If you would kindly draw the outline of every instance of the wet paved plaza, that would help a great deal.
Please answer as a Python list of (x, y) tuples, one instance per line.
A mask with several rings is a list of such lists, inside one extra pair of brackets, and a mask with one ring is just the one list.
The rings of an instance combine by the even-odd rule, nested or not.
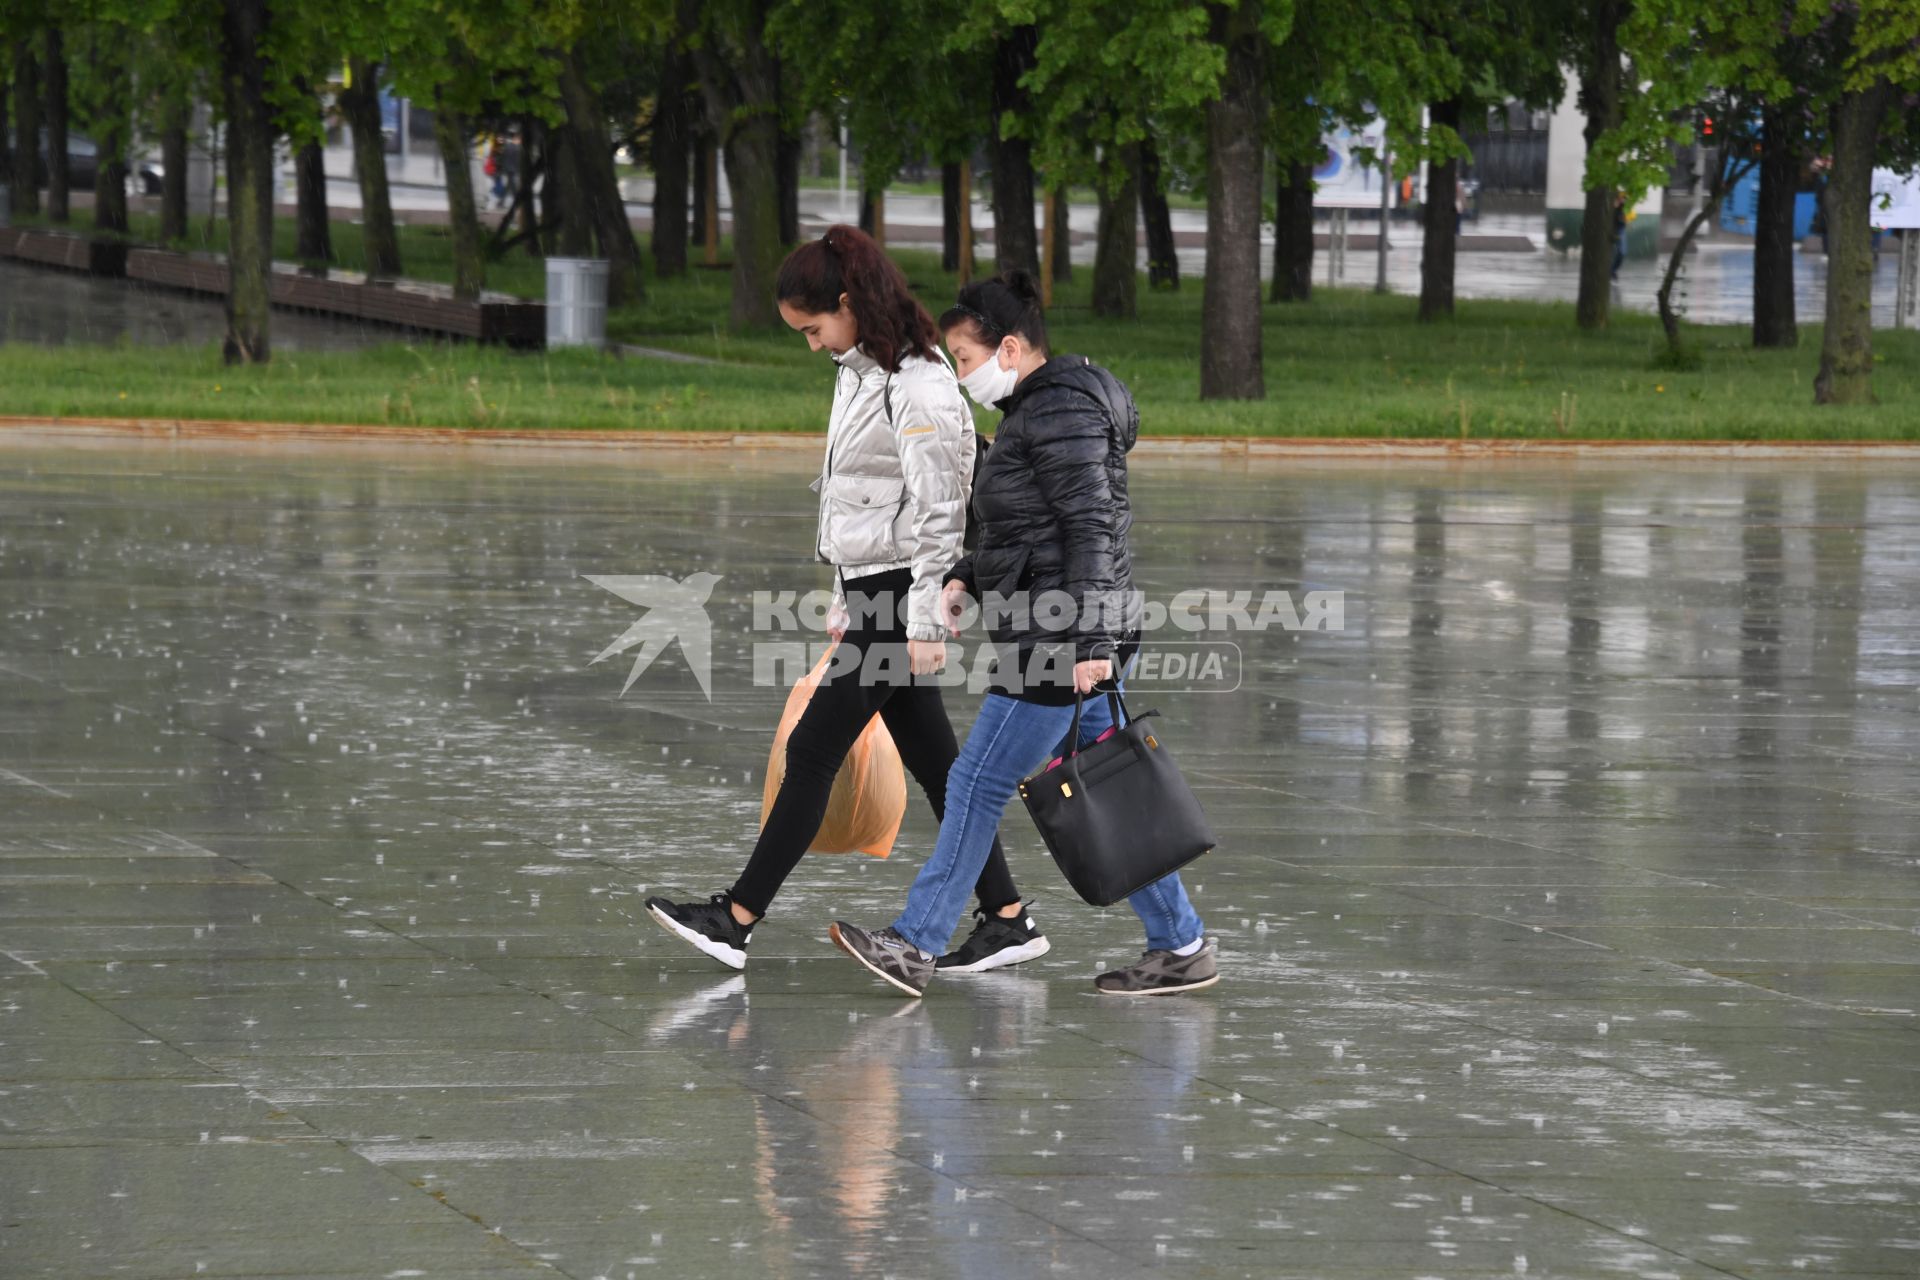
[[(641, 918), (646, 893), (724, 888), (750, 842), (780, 690), (751, 684), (749, 592), (825, 585), (808, 560), (813, 459), (798, 453), (251, 452), (205, 448), (64, 449), (0, 440), (0, 1274), (11, 1277), (650, 1275), (1001, 1277), (1914, 1276), (1920, 1263), (1920, 465), (1231, 465), (1142, 456), (1134, 464), (1140, 585), (1162, 601), (1184, 588), (1343, 590), (1344, 630), (1242, 634), (1239, 690), (1148, 695), (1224, 842), (1188, 879), (1222, 951), (1225, 980), (1208, 994), (1141, 1003), (1094, 996), (1087, 979), (1138, 949), (1133, 917), (1074, 900), (1019, 811), (1005, 822), (1011, 860), (1055, 949), (1022, 970), (938, 982), (921, 1004), (894, 997), (824, 941), (827, 919), (888, 920), (934, 835), (916, 800), (891, 860), (810, 857), (760, 930), (744, 976), (711, 967)], [(715, 572), (711, 703), (674, 649), (618, 697), (627, 662), (588, 663), (638, 612), (581, 575)]]

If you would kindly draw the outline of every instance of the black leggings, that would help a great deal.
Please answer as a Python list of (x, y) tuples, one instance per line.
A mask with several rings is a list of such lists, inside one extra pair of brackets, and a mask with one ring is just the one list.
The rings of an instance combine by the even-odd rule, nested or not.
[[(876, 713), (883, 719), (906, 769), (923, 790), (937, 820), (944, 817), (947, 773), (959, 751), (936, 676), (908, 676), (905, 629), (898, 613), (911, 585), (911, 572), (903, 569), (844, 581), (851, 621), (829, 673), (815, 689), (805, 711), (788, 736), (785, 776), (748, 863), (730, 892), (731, 899), (757, 916), (764, 916), (778, 890), (798, 864), (823, 822), (833, 782), (854, 742)], [(1020, 900), (997, 834), (976, 887), (981, 906), (991, 913)], [(862, 683), (858, 665), (840, 666), (870, 654), (899, 674), (885, 683)]]

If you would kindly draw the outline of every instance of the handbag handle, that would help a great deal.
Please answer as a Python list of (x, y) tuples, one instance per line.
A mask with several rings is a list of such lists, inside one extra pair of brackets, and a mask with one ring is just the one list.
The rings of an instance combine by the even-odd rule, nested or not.
[[(1072, 745), (1065, 755), (1066, 760), (1070, 761), (1079, 754), (1081, 744), (1079, 732), (1085, 695), (1077, 692), (1073, 719), (1068, 737)], [(1116, 681), (1115, 687), (1106, 691), (1113, 723), (1116, 729), (1131, 721), (1133, 716), (1127, 711)]]

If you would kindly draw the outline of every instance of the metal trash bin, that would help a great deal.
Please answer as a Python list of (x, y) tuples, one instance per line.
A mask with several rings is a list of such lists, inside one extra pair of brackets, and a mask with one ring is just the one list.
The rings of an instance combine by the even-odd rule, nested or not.
[(606, 340), (607, 298), (610, 263), (601, 259), (551, 257), (546, 260), (546, 343), (549, 348), (568, 346), (604, 347)]

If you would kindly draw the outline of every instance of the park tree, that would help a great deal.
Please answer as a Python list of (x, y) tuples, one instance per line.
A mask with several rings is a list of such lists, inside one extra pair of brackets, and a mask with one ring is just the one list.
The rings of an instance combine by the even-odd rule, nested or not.
[(222, 87), (227, 128), (228, 251), (230, 284), (227, 302), (227, 332), (222, 351), (228, 363), (265, 363), (270, 357), (270, 281), (273, 247), (273, 155), (276, 132), (272, 100), (275, 30), (272, 8), (266, 0), (222, 0), (220, 35)]
[(1274, 302), (1308, 301), (1311, 296), (1315, 240), (1313, 171), (1324, 153), (1323, 136), (1339, 115), (1366, 115), (1367, 89), (1357, 80), (1367, 52), (1370, 23), (1363, 12), (1334, 0), (1296, 0), (1288, 33), (1271, 58), (1269, 140), (1275, 164), (1275, 245), (1269, 298)]
[(1004, 25), (993, 34), (991, 47), (990, 164), (996, 267), (998, 271), (1025, 270), (1037, 278), (1040, 270), (1039, 242), (1034, 216), (1034, 172), (1031, 137), (1033, 106), (1025, 81), (1037, 61), (1039, 31), (1031, 22)]
[(381, 65), (377, 58), (363, 52), (353, 52), (347, 59), (345, 78), (337, 100), (351, 136), (356, 180), (361, 198), (363, 250), (369, 275), (386, 278), (399, 276), (403, 270), (386, 166), (384, 136), (379, 96)]
[(11, 57), (12, 122), (13, 127), (11, 208), (16, 215), (37, 215), (41, 208), (39, 193), (39, 136), (41, 125), (41, 54), (44, 38), (42, 15), (33, 7), (16, 3), (5, 10)]
[(65, 34), (66, 24), (78, 16), (69, 4), (49, 5), (49, 19), (42, 32), (41, 87), (48, 176), (47, 217), (56, 224), (70, 221), (71, 172), (70, 157), (71, 89)]
[(1168, 188), (1171, 175), (1163, 159), (1166, 141), (1172, 127), (1185, 127), (1178, 118), (1157, 117), (1149, 119), (1145, 134), (1135, 146), (1136, 180), (1145, 232), (1149, 287), (1178, 292), (1180, 281), (1177, 246), (1172, 228)]
[(615, 306), (642, 300), (645, 296), (641, 257), (626, 211), (614, 163), (614, 145), (608, 130), (609, 117), (592, 68), (597, 56), (605, 53), (593, 31), (582, 24), (557, 57), (557, 84), (567, 139), (566, 157), (575, 167), (575, 192), (596, 238), (601, 256), (609, 262), (608, 303)]
[(93, 139), (96, 147), (93, 223), (96, 230), (124, 234), (129, 230), (127, 197), (128, 153), (133, 134), (137, 102), (132, 71), (135, 59), (136, 32), (128, 20), (132, 6), (105, 1), (94, 3), (73, 27), (65, 44), (68, 67), (69, 104), (75, 122)]
[(723, 0), (697, 5), (689, 1), (680, 8), (680, 27), (697, 69), (709, 125), (720, 143), (732, 197), (733, 255), (729, 325), (736, 330), (772, 327), (779, 322), (774, 293), (775, 275), (782, 256), (779, 175), (781, 116), (780, 73), (778, 60), (766, 37), (775, 0)]
[[(1906, 144), (1920, 128), (1913, 120), (1920, 95), (1920, 27), (1912, 0), (1852, 0), (1834, 6), (1829, 15), (1840, 71), (1838, 90), (1829, 107), (1833, 175), (1827, 192), (1828, 281), (1821, 360), (1815, 383), (1815, 401), (1826, 405), (1872, 402), (1871, 290), (1874, 265), (1871, 237), (1871, 174), (1882, 151), (1882, 131), (1896, 102), (1905, 109), (1893, 129)], [(1901, 158), (1911, 164), (1911, 151)]]
[(1833, 97), (1842, 61), (1834, 45), (1834, 24), (1821, 19), (1821, 11), (1809, 5), (1777, 6), (1772, 13), (1770, 61), (1777, 72), (1772, 85), (1760, 94), (1758, 196), (1755, 218), (1752, 341), (1756, 348), (1790, 348), (1799, 344), (1794, 272), (1796, 200), (1813, 156), (1826, 151), (1827, 118), (1821, 104)]
[(1694, 359), (1683, 340), (1674, 293), (1688, 253), (1701, 228), (1716, 218), (1727, 195), (1759, 162), (1762, 103), (1789, 93), (1778, 59), (1780, 7), (1766, 0), (1640, 0), (1619, 31), (1620, 46), (1636, 90), (1622, 105), (1617, 124), (1597, 141), (1589, 154), (1588, 177), (1632, 203), (1665, 181), (1673, 146), (1696, 142), (1697, 120), (1701, 113), (1718, 122), (1717, 160), (1705, 178), (1705, 200), (1688, 221), (1669, 256), (1657, 297), (1669, 363), (1683, 366)]
[[(550, 76), (555, 62), (545, 54), (541, 42), (550, 35), (533, 9), (525, 3), (481, 3), (476, 0), (419, 0), (390, 7), (383, 28), (386, 36), (384, 53), (396, 91), (430, 106), (435, 141), (446, 183), (454, 295), (475, 300), (484, 288), (486, 257), (472, 176), (472, 148), (475, 119), (522, 110), (555, 111), (553, 86), (565, 80)], [(628, 272), (610, 271), (609, 302), (635, 287), (636, 252), (621, 262)]]
[(207, 0), (170, 0), (166, 4), (124, 0), (123, 14), (132, 33), (131, 90), (134, 135), (159, 142), (163, 169), (159, 237), (162, 243), (176, 243), (187, 237), (188, 199), (189, 132), (197, 105), (215, 96), (218, 47), (216, 5)]
[(289, 141), (293, 144), (296, 175), (296, 257), (306, 264), (329, 265), (334, 261), (331, 234), (331, 222), (324, 157), (326, 122), (321, 101), (308, 78), (302, 77), (297, 86), (298, 96), (312, 106), (310, 110), (290, 122)]
[(1598, 141), (1619, 126), (1623, 106), (1631, 90), (1621, 47), (1620, 29), (1631, 15), (1634, 0), (1570, 0), (1563, 9), (1556, 7), (1551, 16), (1561, 34), (1560, 55), (1580, 75), (1579, 104), (1586, 118), (1584, 134), (1590, 161), (1583, 180), (1585, 193), (1576, 313), (1577, 326), (1589, 330), (1604, 328), (1608, 322), (1611, 296), (1611, 255), (1614, 192), (1591, 162)]
[(923, 157), (941, 165), (943, 184), (943, 255), (957, 268), (959, 251), (959, 171), (983, 136), (986, 124), (988, 63), (978, 32), (954, 34), (969, 8), (949, 0), (924, 0), (878, 7), (863, 0), (784, 1), (777, 12), (771, 31), (780, 51), (787, 120), (813, 113), (845, 128), (859, 152), (862, 209), (879, 210), (885, 189), (903, 166)]
[[(1553, 10), (1530, 0), (1411, 0), (1411, 30), (1389, 27), (1396, 39), (1376, 40), (1369, 64), (1374, 95), (1402, 138), (1419, 138), (1418, 145), (1399, 149), (1406, 167), (1425, 160), (1428, 174), (1422, 216), (1422, 262), (1418, 317), (1424, 322), (1454, 315), (1459, 186), (1462, 162), (1471, 156), (1460, 135), (1466, 120), (1483, 117), (1487, 108), (1514, 97), (1534, 106), (1552, 102), (1564, 90), (1546, 20)], [(1427, 124), (1419, 130), (1405, 100), (1409, 93), (1425, 98)], [(1381, 73), (1383, 55), (1397, 71)]]
[(1085, 182), (1093, 186), (1100, 206), (1091, 299), (1095, 315), (1130, 318), (1136, 314), (1138, 220), (1143, 147), (1151, 143), (1151, 121), (1170, 116), (1192, 117), (1201, 110), (1219, 82), (1223, 58), (1204, 8), (1173, 0), (1059, 3), (1041, 10), (1040, 36), (1028, 87), (1034, 106), (1035, 158), (1053, 188)]
[(1292, 11), (1288, 0), (1239, 0), (1207, 5), (1211, 41), (1221, 56), (1218, 90), (1205, 107), (1208, 156), (1205, 294), (1202, 300), (1201, 399), (1264, 399), (1259, 249), (1268, 100), (1267, 61), (1272, 47), (1285, 38)]
[(679, 33), (669, 33), (661, 40), (657, 56), (659, 69), (649, 142), (650, 165), (655, 179), (650, 240), (656, 276), (662, 279), (684, 275), (688, 267), (689, 232), (690, 152), (695, 136), (695, 122), (698, 111), (693, 67)]

